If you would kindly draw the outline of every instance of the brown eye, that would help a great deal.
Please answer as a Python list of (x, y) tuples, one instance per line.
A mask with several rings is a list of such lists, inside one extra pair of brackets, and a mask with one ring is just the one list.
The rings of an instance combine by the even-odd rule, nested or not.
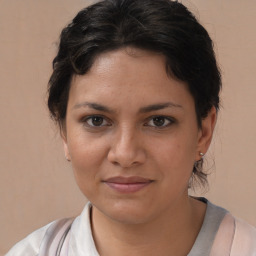
[(164, 117), (156, 117), (152, 119), (153, 122), (155, 126), (163, 126), (164, 125), (166, 120), (165, 119)]
[(149, 126), (163, 128), (173, 123), (172, 119), (164, 116), (156, 116), (152, 118), (151, 118), (147, 124), (147, 126)]
[(107, 126), (108, 124), (108, 122), (101, 116), (91, 116), (87, 118), (86, 117), (86, 121), (87, 125), (94, 127), (96, 127)]

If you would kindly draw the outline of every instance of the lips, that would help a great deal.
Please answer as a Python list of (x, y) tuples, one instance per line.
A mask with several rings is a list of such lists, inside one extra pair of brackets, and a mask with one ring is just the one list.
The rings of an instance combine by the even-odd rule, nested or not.
[(129, 177), (123, 177), (117, 176), (119, 177), (112, 177), (104, 181), (105, 184), (112, 189), (120, 193), (134, 193), (141, 190), (151, 184), (153, 181), (149, 179), (137, 176)]

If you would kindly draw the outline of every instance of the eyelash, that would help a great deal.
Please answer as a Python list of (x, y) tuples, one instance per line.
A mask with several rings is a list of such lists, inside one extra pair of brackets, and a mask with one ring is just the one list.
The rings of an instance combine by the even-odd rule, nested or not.
[[(156, 129), (163, 129), (170, 126), (171, 125), (175, 122), (173, 118), (166, 116), (158, 115), (154, 115), (156, 116), (153, 116), (147, 119), (147, 123), (145, 124), (144, 125), (144, 126), (148, 126), (152, 127)], [(157, 118), (164, 119), (164, 125), (162, 126), (152, 125), (148, 125), (149, 122), (154, 122), (154, 118), (155, 119)], [(166, 125), (166, 121), (168, 122)]]
[[(157, 129), (163, 129), (175, 123), (175, 121), (173, 118), (166, 116), (159, 115), (155, 115), (148, 118), (146, 122), (143, 126), (150, 127)], [(90, 115), (92, 116), (87, 116), (87, 117), (82, 119), (82, 123), (84, 123), (87, 127), (94, 128), (99, 128), (103, 127), (110, 126), (112, 125), (110, 120), (107, 118), (103, 116), (99, 115)], [(164, 124), (163, 126), (151, 125), (148, 123), (153, 122), (155, 121), (153, 120), (157, 118), (164, 119)], [(101, 118), (103, 123), (104, 124), (97, 125), (89, 124), (90, 121), (91, 123), (93, 118)], [(167, 124), (165, 123), (168, 122)]]
[[(86, 126), (90, 127), (97, 128), (108, 126), (111, 126), (111, 122), (105, 117), (100, 115), (92, 115), (87, 117), (83, 119), (82, 120), (82, 124), (83, 122)], [(97, 126), (97, 125), (90, 124), (88, 123), (90, 119), (92, 121), (93, 118), (100, 118), (107, 124), (103, 124), (102, 126), (102, 124)]]

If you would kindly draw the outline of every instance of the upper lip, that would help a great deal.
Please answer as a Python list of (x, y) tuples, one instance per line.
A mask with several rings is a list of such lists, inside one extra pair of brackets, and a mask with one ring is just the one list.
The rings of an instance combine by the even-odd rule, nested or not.
[(112, 177), (105, 180), (104, 181), (104, 182), (111, 183), (126, 184), (143, 183), (148, 183), (153, 181), (150, 179), (138, 176), (125, 177), (119, 176), (115, 176), (117, 177)]

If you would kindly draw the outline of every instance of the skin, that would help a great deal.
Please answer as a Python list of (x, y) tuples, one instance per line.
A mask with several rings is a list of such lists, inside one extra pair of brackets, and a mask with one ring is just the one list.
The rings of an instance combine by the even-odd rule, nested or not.
[[(92, 227), (95, 243), (100, 255), (187, 255), (192, 247), (203, 221), (206, 205), (188, 196), (188, 185), (194, 163), (200, 159), (200, 152), (206, 153), (210, 143), (216, 119), (216, 111), (214, 107), (203, 121), (201, 129), (198, 127), (193, 98), (189, 92), (186, 84), (167, 75), (165, 65), (165, 58), (161, 55), (147, 51), (131, 48), (127, 48), (105, 53), (97, 57), (90, 71), (85, 75), (73, 77), (69, 97), (63, 137), (65, 155), (71, 161), (78, 186), (93, 205), (92, 216)], [(116, 181), (116, 177), (140, 179), (145, 180), (145, 186), (135, 191), (122, 190), (111, 187), (108, 181), (114, 179), (114, 186), (118, 185)]]

